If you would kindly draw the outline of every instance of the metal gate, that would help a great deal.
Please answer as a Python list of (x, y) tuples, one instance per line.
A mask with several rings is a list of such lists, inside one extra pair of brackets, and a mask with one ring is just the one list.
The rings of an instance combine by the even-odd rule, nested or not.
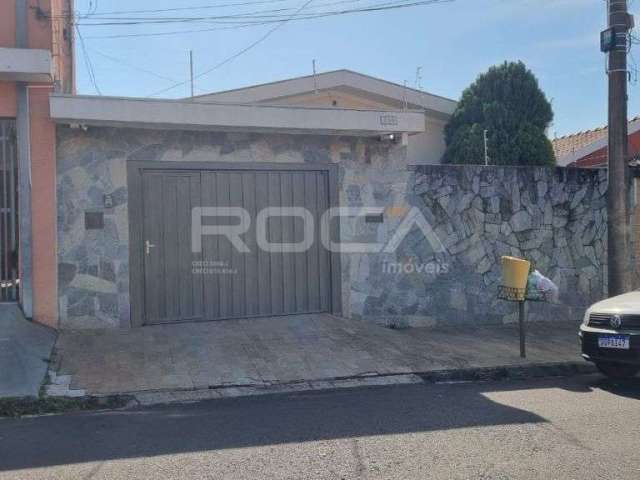
[(17, 180), (18, 182), (15, 124), (15, 120), (0, 119), (0, 302), (15, 302), (18, 298), (18, 245), (17, 212)]
[[(164, 162), (140, 162), (144, 167), (130, 166), (130, 223), (134, 247), (131, 253), (132, 283), (132, 316), (134, 325), (176, 322), (276, 316), (340, 311), (340, 272), (339, 255), (327, 251), (320, 240), (320, 218), (337, 200), (335, 169), (328, 166), (227, 164), (208, 165), (181, 163), (174, 169), (167, 169)], [(241, 236), (246, 248), (239, 250), (225, 235), (202, 235), (200, 250), (192, 250), (192, 211), (194, 207), (241, 211), (248, 221), (246, 230)], [(263, 222), (268, 250), (258, 247), (258, 214), (267, 207), (280, 212), (295, 210), (304, 214), (307, 226), (313, 223), (312, 234), (303, 233), (304, 222), (299, 216), (277, 213)], [(202, 222), (211, 225), (235, 225), (238, 220), (234, 213), (225, 218), (206, 217)], [(313, 238), (305, 247), (295, 251), (285, 250), (284, 245), (300, 245), (307, 238)]]

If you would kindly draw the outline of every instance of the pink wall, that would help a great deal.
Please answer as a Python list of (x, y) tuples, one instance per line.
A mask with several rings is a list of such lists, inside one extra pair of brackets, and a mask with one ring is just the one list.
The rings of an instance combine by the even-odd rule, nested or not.
[[(2, 0), (0, 3), (0, 47), (14, 47), (16, 42), (15, 20), (16, 16), (15, 9), (15, 0)], [(15, 84), (7, 82), (0, 82), (0, 117), (9, 117), (11, 118), (16, 116), (16, 99)]]
[(7, 47), (14, 47), (16, 40), (16, 24), (15, 20), (16, 16), (15, 9), (15, 0), (2, 0), (0, 3), (0, 46)]
[[(58, 326), (56, 206), (55, 126), (49, 115), (49, 95), (54, 89), (53, 83), (29, 85), (29, 98), (31, 133), (32, 191), (32, 243), (33, 265), (33, 298), (34, 320), (52, 327)], [(75, 89), (73, 69), (73, 44), (69, 37), (72, 33), (71, 28), (66, 21), (60, 19), (60, 15), (72, 10), (73, 0), (28, 0), (28, 30), (29, 48), (47, 49), (52, 51), (57, 81), (61, 81), (63, 93), (73, 93)], [(16, 47), (16, 21), (15, 0), (0, 0), (0, 47)], [(11, 82), (0, 82), (0, 117), (17, 117), (16, 84)], [(59, 22), (54, 30), (50, 14)], [(46, 14), (38, 17), (37, 6)]]
[(56, 200), (55, 126), (49, 115), (49, 98), (50, 88), (31, 88), (30, 93), (31, 125), (32, 136), (31, 147), (32, 177), (32, 224), (33, 286), (34, 296), (33, 300), (34, 320), (55, 328), (58, 323), (57, 267)]
[(15, 84), (6, 82), (0, 82), (0, 117), (15, 118), (17, 113), (16, 92)]

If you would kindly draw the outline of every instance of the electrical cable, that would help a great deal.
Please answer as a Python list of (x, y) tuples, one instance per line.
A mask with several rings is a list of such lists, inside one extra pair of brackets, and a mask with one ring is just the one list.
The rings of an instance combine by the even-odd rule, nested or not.
[[(202, 31), (208, 31), (254, 27), (270, 24), (276, 24), (251, 44), (194, 77), (194, 79), (201, 78), (229, 63), (258, 45), (264, 41), (284, 25), (292, 21), (307, 20), (356, 13), (372, 12), (426, 5), (445, 3), (450, 3), (456, 0), (419, 0), (411, 2), (400, 0), (374, 4), (356, 8), (339, 10), (301, 13), (315, 0), (309, 0), (292, 13), (285, 15), (276, 13), (294, 9), (290, 8), (267, 10), (220, 16), (164, 18), (158, 22), (158, 17), (148, 18), (144, 21), (117, 23), (74, 23), (83, 52), (83, 56), (91, 82), (98, 94), (102, 94), (97, 83), (95, 72), (79, 27), (84, 26), (126, 25), (134, 24), (171, 23), (205, 22), (225, 25), (210, 29), (188, 30), (182, 31), (111, 35), (105, 38), (120, 38), (136, 36), (154, 36), (192, 33)], [(168, 87), (152, 93), (148, 97), (155, 96), (189, 83), (188, 80), (179, 82), (139, 67), (135, 67), (107, 54), (95, 51), (99, 55), (127, 66), (175, 83)], [(358, 2), (363, 0), (338, 0), (317, 5), (310, 8), (321, 8), (333, 5)], [(260, 0), (262, 1), (244, 2), (245, 4), (274, 3), (281, 0)], [(179, 9), (164, 9), (164, 11), (174, 11)], [(265, 13), (273, 13), (270, 15), (260, 15)], [(181, 7), (185, 9), (193, 7)]]
[(252, 1), (232, 3), (212, 5), (185, 7), (178, 7), (163, 9), (137, 10), (103, 12), (91, 14), (92, 16), (97, 17), (108, 15), (120, 15), (144, 13), (162, 13), (176, 11), (202, 10), (209, 9), (225, 8), (232, 6), (242, 6), (266, 4), (285, 2), (289, 0), (255, 0), (257, 1)]
[(99, 51), (92, 48), (88, 48), (88, 50), (97, 55), (105, 58), (113, 62), (141, 72), (146, 73), (160, 79), (171, 82), (177, 82), (177, 80), (157, 73), (152, 71), (129, 63), (122, 60)]
[(98, 95), (103, 95), (98, 85), (94, 69), (85, 44), (84, 39), (82, 35), (78, 26), (76, 24), (75, 28), (77, 32), (81, 47), (83, 58), (88, 72), (89, 78), (94, 88)]
[[(203, 17), (114, 17), (101, 19), (99, 20), (128, 21), (125, 23), (118, 23), (118, 25), (127, 25), (133, 22), (141, 22), (141, 24), (154, 23), (170, 23), (174, 22), (178, 23), (199, 22), (206, 22), (210, 20), (228, 19), (235, 18), (258, 18), (262, 16), (261, 14), (279, 13), (281, 15), (269, 15), (267, 16), (282, 17), (290, 16), (287, 12), (295, 11), (294, 7), (285, 7), (287, 8), (270, 9), (224, 15)], [(306, 8), (309, 10), (337, 5), (359, 3), (366, 0), (336, 0), (317, 4)], [(405, 0), (393, 0), (395, 1), (379, 4), (377, 5), (390, 5), (407, 1)], [(102, 24), (79, 23), (80, 25), (87, 26), (93, 26), (95, 25), (102, 26)], [(327, 12), (317, 12), (321, 14)]]
[(160, 37), (177, 35), (195, 33), (208, 32), (226, 30), (232, 30), (255, 27), (264, 25), (267, 23), (250, 23), (252, 24), (221, 26), (212, 28), (200, 29), (183, 30), (159, 32), (139, 33), (123, 34), (103, 35), (87, 36), (86, 39), (112, 39), (125, 38), (148, 37)]
[[(253, 48), (264, 41), (279, 29), (284, 26), (287, 22), (278, 23), (255, 41), (243, 49), (221, 61), (212, 67), (199, 74), (194, 77), (194, 80), (201, 78), (229, 63)], [(188, 81), (179, 82), (171, 86), (148, 95), (150, 97), (161, 94), (188, 83)], [(310, 4), (315, 0), (308, 0), (295, 12), (298, 13), (305, 9)]]
[[(314, 19), (341, 15), (389, 10), (444, 3), (450, 3), (456, 0), (419, 0), (411, 2), (403, 0), (375, 4), (368, 6), (357, 8), (302, 14), (298, 12), (291, 14), (282, 14), (262, 15), (263, 12), (253, 12), (229, 15), (198, 17), (180, 17), (121, 19), (114, 21), (95, 23), (77, 23), (82, 26), (123, 26), (180, 23), (196, 23), (200, 22), (226, 24), (250, 24), (250, 19), (256, 22), (275, 23), (286, 21)], [(232, 22), (228, 20), (243, 20), (240, 22)]]
[[(156, 32), (118, 34), (87, 36), (86, 39), (106, 39), (125, 38), (148, 37), (159, 37), (194, 33), (198, 33), (225, 30), (233, 30), (253, 27), (265, 25), (270, 22), (260, 21), (258, 22), (249, 22), (245, 24), (236, 24), (203, 29), (196, 29)], [(366, 0), (338, 0), (340, 1), (329, 2), (319, 5), (315, 5), (306, 9), (315, 8), (348, 3), (358, 3)]]

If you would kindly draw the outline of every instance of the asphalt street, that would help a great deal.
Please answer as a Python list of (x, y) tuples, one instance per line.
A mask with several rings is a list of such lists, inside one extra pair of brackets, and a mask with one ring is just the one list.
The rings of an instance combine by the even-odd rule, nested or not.
[(420, 384), (240, 398), (114, 411), (0, 420), (0, 479), (375, 479), (640, 479), (640, 379), (615, 384), (597, 375), (570, 378), (455, 384)]

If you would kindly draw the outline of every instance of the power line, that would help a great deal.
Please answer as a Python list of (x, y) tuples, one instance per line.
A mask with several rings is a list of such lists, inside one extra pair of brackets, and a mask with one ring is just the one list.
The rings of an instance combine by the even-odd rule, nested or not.
[(78, 26), (76, 24), (75, 28), (79, 38), (83, 57), (88, 74), (90, 80), (94, 88), (98, 95), (103, 95), (98, 85), (92, 63), (85, 44), (84, 39)]
[(283, 12), (288, 12), (296, 9), (293, 8), (281, 8), (277, 9), (260, 10), (253, 12), (248, 12), (222, 15), (190, 17), (106, 17), (102, 19), (96, 20), (96, 23), (77, 23), (83, 26), (120, 26), (175, 23), (193, 23), (201, 22), (205, 23), (215, 20), (220, 20), (245, 17), (252, 18), (262, 16), (259, 14), (275, 14), (273, 15), (263, 15), (268, 17), (277, 16), (284, 16)]
[[(443, 3), (450, 3), (456, 0), (419, 0), (411, 2), (404, 0), (398, 0), (370, 5), (357, 8), (300, 14), (314, 1), (310, 0), (290, 14), (256, 15), (261, 13), (285, 11), (293, 8), (262, 11), (214, 17), (177, 18), (171, 19), (172, 23), (181, 22), (203, 21), (225, 25), (216, 28), (167, 32), (128, 34), (107, 36), (106, 38), (120, 38), (138, 36), (154, 36), (180, 34), (252, 27), (270, 24), (276, 25), (248, 46), (194, 77), (197, 80), (231, 62), (264, 41), (285, 24), (291, 21), (307, 20), (356, 13), (372, 12)], [(175, 83), (168, 87), (148, 95), (149, 97), (161, 94), (188, 83), (190, 81), (177, 81), (148, 70), (128, 64), (120, 60), (100, 52), (94, 52), (104, 57), (127, 66)], [(79, 26), (99, 26), (103, 24), (81, 24), (75, 23), (89, 77), (96, 91), (101, 94), (96, 79), (95, 72), (86, 48)], [(357, 2), (363, 0), (339, 0), (317, 5), (310, 8), (320, 8), (332, 5)], [(262, 0), (254, 3), (270, 3), (276, 0)], [(157, 20), (157, 18), (151, 18), (147, 20)], [(139, 22), (144, 25), (148, 22)]]
[(157, 78), (171, 82), (176, 82), (177, 80), (157, 73), (147, 69), (131, 64), (120, 59), (109, 55), (99, 51), (92, 48), (89, 48), (88, 50), (115, 63), (120, 64), (127, 67), (153, 76)]
[[(128, 17), (122, 15), (141, 13), (159, 13), (209, 8), (222, 8), (238, 6), (240, 7), (254, 5), (269, 4), (287, 2), (291, 0), (256, 0), (252, 1), (231, 3), (198, 7), (181, 7), (168, 9), (148, 10), (137, 10), (113, 12), (104, 12), (93, 14), (84, 14), (77, 13), (76, 18), (87, 20), (91, 20), (96, 22), (109, 20), (114, 21), (137, 20), (143, 22), (157, 20), (180, 20), (191, 21), (209, 18), (205, 16), (189, 17), (167, 17), (148, 15), (137, 17)], [(342, 3), (349, 3), (362, 0), (343, 0), (335, 2), (320, 3), (317, 7), (325, 6)], [(295, 10), (295, 7), (287, 7), (275, 10), (263, 10), (258, 12), (285, 11), (290, 11)], [(49, 18), (63, 18), (63, 15), (49, 15)], [(82, 23), (82, 25), (101, 25), (97, 23)]]
[(257, 1), (252, 1), (232, 3), (213, 5), (209, 5), (185, 7), (178, 7), (163, 9), (135, 10), (114, 11), (95, 13), (95, 12), (90, 16), (98, 17), (108, 15), (119, 15), (145, 13), (163, 13), (175, 11), (182, 11), (199, 10), (223, 8), (234, 6), (242, 6), (277, 3), (289, 1), (287, 0), (255, 0)]
[(207, 32), (227, 30), (232, 30), (255, 27), (264, 25), (267, 23), (250, 23), (252, 24), (241, 25), (233, 25), (202, 29), (181, 30), (173, 31), (159, 32), (139, 33), (123, 34), (103, 35), (87, 36), (86, 39), (109, 39), (126, 38), (147, 37), (170, 36), (184, 34)]
[[(276, 25), (255, 41), (243, 49), (215, 65), (211, 68), (201, 73), (194, 77), (194, 80), (202, 77), (229, 63), (264, 41), (288, 22), (283, 22)], [(187, 83), (188, 82), (180, 82), (169, 87), (148, 95), (149, 97), (158, 95), (164, 93)], [(300, 12), (314, 1), (312, 0), (307, 0), (296, 12), (296, 14)]]
[[(214, 31), (231, 30), (262, 26), (274, 22), (262, 21), (252, 22), (240, 23), (229, 25), (203, 29), (199, 29), (179, 30), (160, 32), (132, 33), (126, 34), (116, 34), (89, 36), (84, 38), (91, 39), (110, 39), (125, 38), (148, 37), (159, 37), (195, 33), (210, 32)], [(306, 9), (316, 8), (348, 3), (358, 3), (365, 0), (337, 0), (339, 1), (329, 2), (319, 5), (315, 5)], [(280, 9), (277, 11), (292, 10), (294, 9)], [(251, 13), (257, 13), (259, 12), (249, 12), (244, 14), (245, 16)], [(269, 10), (260, 12), (260, 13), (271, 12)]]
[[(96, 23), (78, 23), (83, 26), (123, 26), (142, 25), (188, 23), (240, 24), (244, 25), (258, 22), (271, 23), (288, 22), (294, 20), (305, 20), (357, 13), (381, 11), (444, 3), (450, 3), (456, 0), (419, 0), (411, 2), (401, 0), (392, 2), (380, 3), (358, 8), (335, 10), (314, 13), (300, 14), (298, 11), (292, 14), (280, 14), (262, 15), (271, 11), (254, 12), (217, 16), (183, 17), (120, 18), (115, 21)], [(285, 11), (291, 9), (283, 9), (279, 11)], [(238, 19), (244, 21), (233, 21)]]

